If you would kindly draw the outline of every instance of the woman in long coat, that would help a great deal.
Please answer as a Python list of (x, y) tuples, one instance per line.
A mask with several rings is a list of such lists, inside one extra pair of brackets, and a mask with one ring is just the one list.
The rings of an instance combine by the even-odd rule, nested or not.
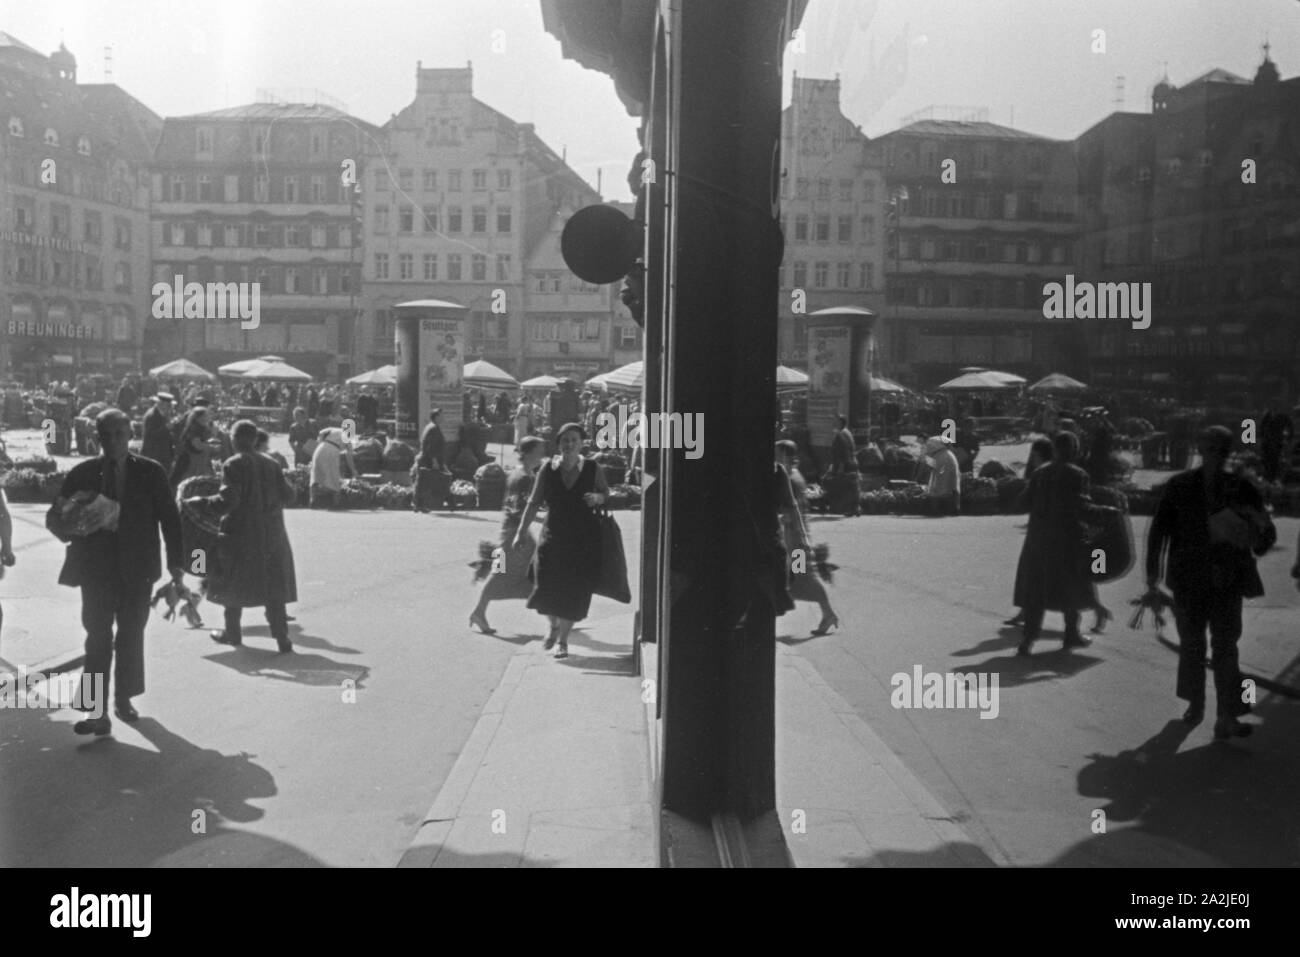
[(555, 658), (567, 657), (567, 638), (574, 623), (586, 618), (600, 569), (602, 542), (600, 524), (594, 509), (605, 503), (609, 491), (602, 471), (595, 461), (581, 456), (584, 429), (574, 421), (561, 426), (556, 438), (560, 453), (540, 469), (513, 545), (520, 548), (542, 503), (549, 508), (538, 546), (535, 568), (536, 585), (527, 606), (548, 616), (552, 625), (543, 648), (547, 650), (557, 645)]
[(1015, 602), (1024, 609), (1024, 637), (1018, 648), (1019, 655), (1028, 655), (1039, 635), (1045, 610), (1061, 610), (1065, 619), (1065, 648), (1082, 647), (1091, 643), (1079, 633), (1079, 611), (1097, 604), (1096, 589), (1091, 579), (1085, 518), (1102, 522), (1119, 510), (1093, 504), (1088, 497), (1089, 480), (1086, 473), (1073, 463), (1078, 453), (1078, 439), (1072, 432), (1059, 432), (1053, 439), (1054, 459), (1033, 472), (1026, 494), (1029, 506), (1029, 524), (1023, 551), (1036, 559), (1025, 564), (1017, 578)]
[(524, 536), (518, 548), (513, 547), (523, 514), (531, 497), (536, 471), (544, 456), (545, 442), (540, 437), (528, 436), (523, 439), (518, 448), (520, 465), (510, 473), (506, 486), (500, 542), (502, 553), (501, 568), (494, 568), (481, 588), (478, 602), (468, 622), (485, 634), (496, 634), (486, 619), (487, 606), (494, 600), (528, 599), (534, 590), (530, 573), (537, 544), (530, 534)]
[(208, 599), (225, 607), (225, 631), (211, 634), (219, 644), (242, 645), (241, 612), (245, 607), (265, 607), (267, 620), (281, 653), (293, 651), (288, 635), (285, 605), (297, 601), (296, 580), (292, 551), (284, 524), (283, 510), (294, 494), (281, 468), (271, 459), (254, 451), (258, 429), (255, 423), (245, 420), (234, 426), (235, 454), (223, 464), (221, 488), (217, 494), (199, 500), (221, 512), (216, 556), (209, 556)]
[[(789, 440), (776, 442), (777, 498), (785, 562), (790, 569), (789, 592), (792, 602), (803, 601), (818, 603), (822, 616), (819, 626), (812, 632), (812, 636), (822, 636), (839, 626), (839, 620), (830, 603), (827, 592), (814, 567), (813, 549), (806, 523), (806, 483), (796, 466), (797, 444)], [(793, 559), (795, 549), (802, 549), (802, 561), (796, 563)], [(797, 564), (801, 567), (797, 572), (793, 567)]]

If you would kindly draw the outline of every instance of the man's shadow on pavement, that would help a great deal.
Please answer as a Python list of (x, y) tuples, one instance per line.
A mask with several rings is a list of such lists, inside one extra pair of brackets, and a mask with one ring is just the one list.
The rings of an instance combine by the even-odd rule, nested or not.
[[(287, 843), (225, 826), (225, 822), (250, 823), (266, 813), (249, 802), (277, 795), (274, 777), (247, 753), (228, 755), (198, 746), (173, 733), (155, 719), (144, 716), (131, 726), (114, 720), (113, 736), (89, 739), (74, 736), (70, 720), (52, 720), (57, 711), (21, 709), (7, 716), (0, 804), (0, 818), (24, 824), (0, 831), (0, 866), (115, 867), (178, 866), (324, 866), (321, 861)], [(157, 752), (127, 742), (138, 733), (156, 748)]]
[[(300, 645), (307, 648), (343, 654), (353, 655), (363, 653), (360, 649), (337, 645), (324, 638), (305, 634), (301, 626), (292, 622), (289, 626), (289, 638), (296, 647)], [(263, 623), (254, 625), (244, 625), (241, 630), (245, 638), (249, 637), (270, 638), (270, 629), (268, 624)]]
[[(1063, 647), (1064, 632), (1044, 630), (1036, 641), (1030, 656), (1022, 657), (1013, 652), (989, 658), (975, 664), (953, 669), (953, 673), (969, 673), (973, 674), (998, 672), (1001, 687), (1013, 687), (1072, 677), (1091, 667), (1101, 663), (1103, 659), (1079, 649), (1070, 650)], [(997, 639), (989, 639), (971, 648), (953, 652), (952, 657), (969, 657), (1007, 647), (1016, 648), (1022, 637), (1020, 628), (1012, 626), (1002, 626)]]
[[(1094, 818), (1102, 811), (1107, 830), (1075, 845), (1053, 863), (1057, 866), (1105, 865), (1180, 866), (1297, 866), (1300, 862), (1300, 809), (1296, 802), (1296, 732), (1300, 717), (1274, 697), (1255, 713), (1270, 718), (1250, 739), (1228, 743), (1206, 742), (1189, 750), (1178, 750), (1192, 733), (1205, 741), (1214, 717), (1212, 701), (1204, 724), (1194, 728), (1175, 718), (1139, 747), (1113, 755), (1093, 754), (1078, 775), (1079, 794), (1099, 799)], [(1132, 825), (1113, 829), (1115, 823)]]

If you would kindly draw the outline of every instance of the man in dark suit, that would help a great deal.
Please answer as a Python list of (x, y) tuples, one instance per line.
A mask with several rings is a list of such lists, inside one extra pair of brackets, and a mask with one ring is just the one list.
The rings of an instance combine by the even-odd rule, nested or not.
[(1200, 439), (1201, 467), (1178, 474), (1169, 481), (1150, 527), (1147, 550), (1148, 589), (1155, 589), (1160, 582), (1163, 553), (1169, 551), (1164, 579), (1173, 594), (1175, 619), (1181, 643), (1176, 695), (1190, 703), (1183, 720), (1197, 725), (1204, 717), (1206, 632), (1208, 627), (1217, 706), (1215, 739), (1248, 736), (1253, 728), (1237, 720), (1250, 709), (1243, 699), (1237, 644), (1242, 632), (1242, 599), (1264, 595), (1254, 556), (1265, 553), (1276, 540), (1276, 531), (1265, 510), (1260, 492), (1247, 480), (1224, 470), (1232, 444), (1232, 433), (1221, 425), (1205, 430)]
[(171, 431), (171, 420), (174, 398), (170, 393), (161, 392), (154, 396), (155, 403), (143, 418), (143, 437), (140, 454), (145, 458), (152, 459), (162, 465), (165, 471), (170, 472), (174, 456), (174, 441)]
[[(180, 517), (163, 468), (155, 461), (128, 453), (132, 422), (121, 410), (109, 409), (98, 415), (95, 424), (103, 455), (75, 466), (65, 478), (59, 498), (47, 513), (46, 527), (69, 546), (58, 583), (82, 588), (82, 623), (87, 633), (84, 674), (96, 691), (107, 692), (109, 666), (114, 664), (115, 714), (129, 723), (139, 718), (130, 699), (144, 691), (143, 640), (152, 586), (161, 576), (157, 538), (161, 527), (171, 576), (177, 581), (184, 579)], [(66, 512), (64, 507), (72, 496), (84, 492), (99, 494), (119, 504), (116, 524), (92, 530), (85, 525), (82, 511)], [(102, 715), (75, 723), (77, 734), (105, 735), (111, 732), (111, 719)], [(86, 710), (100, 711), (105, 703), (100, 700)]]
[(436, 408), (430, 411), (429, 421), (421, 435), (421, 453), (415, 464), (416, 484), (413, 500), (413, 511), (422, 512), (442, 507), (448, 496), (451, 477), (445, 461), (445, 438), (437, 422), (442, 410)]
[(831, 466), (826, 478), (830, 510), (848, 516), (857, 516), (860, 510), (860, 478), (853, 435), (849, 429), (847, 416), (839, 415), (836, 419), (837, 428), (833, 434), (830, 448)]

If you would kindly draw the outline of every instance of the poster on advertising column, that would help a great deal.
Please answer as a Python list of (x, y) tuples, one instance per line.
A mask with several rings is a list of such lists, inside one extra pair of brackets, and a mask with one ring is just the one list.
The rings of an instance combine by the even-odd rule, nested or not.
[(443, 410), (439, 421), (441, 431), (450, 440), (454, 440), (462, 420), (462, 382), (465, 347), (465, 320), (454, 313), (465, 308), (453, 303), (428, 300), (397, 305), (398, 318), (395, 324), (395, 355), (397, 376), (396, 399), (396, 431), (398, 439), (416, 445), (433, 407)]
[(850, 370), (852, 353), (850, 330), (847, 326), (823, 326), (809, 328), (809, 369), (808, 424), (814, 436), (830, 432), (835, 428), (834, 417), (839, 414), (847, 414), (851, 384)]

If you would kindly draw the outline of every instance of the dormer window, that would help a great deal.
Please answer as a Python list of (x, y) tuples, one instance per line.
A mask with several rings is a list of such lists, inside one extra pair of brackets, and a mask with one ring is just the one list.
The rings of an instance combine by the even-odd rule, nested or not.
[(57, 132), (52, 128), (49, 128), (45, 131), (44, 140), (45, 145), (55, 147), (59, 146), (59, 138)]
[(80, 155), (87, 156), (91, 155), (91, 146), (89, 137), (84, 134), (78, 137), (77, 150)]
[(16, 116), (10, 116), (8, 124), (8, 131), (11, 136), (18, 137), (24, 136), (22, 120)]

